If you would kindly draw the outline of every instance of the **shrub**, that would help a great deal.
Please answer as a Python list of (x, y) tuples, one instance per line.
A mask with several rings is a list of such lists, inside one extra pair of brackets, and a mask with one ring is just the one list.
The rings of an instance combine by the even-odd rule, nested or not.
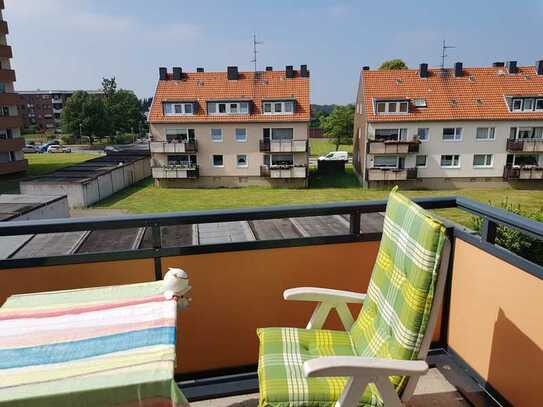
[(76, 142), (75, 137), (74, 137), (70, 135), (64, 135), (60, 137), (60, 139), (62, 144), (76, 144)]
[(113, 143), (116, 144), (128, 144), (132, 143), (134, 139), (134, 135), (126, 133), (122, 134), (119, 134), (113, 137)]
[[(534, 238), (519, 231), (502, 225), (498, 225), (496, 236), (496, 244), (530, 261), (543, 266), (543, 240)], [(506, 199), (496, 206), (518, 215), (526, 217), (539, 222), (543, 222), (543, 208), (537, 211), (523, 209), (520, 204), (516, 206), (510, 203)], [(482, 219), (475, 216), (472, 220), (472, 229), (481, 232), (482, 226)]]

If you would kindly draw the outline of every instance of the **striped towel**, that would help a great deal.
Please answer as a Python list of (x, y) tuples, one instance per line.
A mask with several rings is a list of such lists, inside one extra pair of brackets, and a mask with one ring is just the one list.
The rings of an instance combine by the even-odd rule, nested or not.
[(12, 296), (0, 310), (0, 406), (131, 406), (154, 407), (187, 405), (187, 401), (174, 381), (177, 305), (175, 300), (166, 300), (162, 294), (162, 282)]

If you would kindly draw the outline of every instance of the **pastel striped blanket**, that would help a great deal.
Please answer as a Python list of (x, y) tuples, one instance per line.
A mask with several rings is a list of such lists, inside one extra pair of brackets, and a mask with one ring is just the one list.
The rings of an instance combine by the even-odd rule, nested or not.
[(11, 296), (0, 310), (0, 406), (109, 406), (174, 407), (188, 404), (174, 380), (177, 305), (175, 300), (166, 300), (162, 294), (162, 282), (149, 283)]

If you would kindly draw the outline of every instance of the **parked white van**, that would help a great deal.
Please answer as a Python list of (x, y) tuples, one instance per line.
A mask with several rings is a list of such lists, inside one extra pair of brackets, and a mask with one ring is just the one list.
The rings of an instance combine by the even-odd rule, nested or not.
[(325, 155), (318, 158), (319, 161), (348, 161), (348, 152), (342, 151), (334, 151), (336, 152), (331, 152)]

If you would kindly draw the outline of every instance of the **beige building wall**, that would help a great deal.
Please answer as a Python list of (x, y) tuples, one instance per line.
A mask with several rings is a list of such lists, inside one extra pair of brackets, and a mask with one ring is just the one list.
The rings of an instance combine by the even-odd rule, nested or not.
[[(195, 129), (195, 138), (198, 146), (197, 159), (200, 177), (207, 176), (216, 177), (220, 176), (249, 177), (260, 176), (260, 168), (264, 163), (264, 155), (269, 153), (260, 152), (260, 142), (263, 138), (263, 128), (293, 128), (293, 140), (307, 140), (308, 134), (308, 123), (273, 122), (275, 123), (208, 123), (156, 124), (151, 124), (151, 132), (154, 141), (165, 141), (167, 129)], [(293, 153), (294, 165), (307, 165), (308, 156), (307, 152)], [(223, 142), (216, 142), (211, 139), (211, 128), (221, 128), (223, 132)], [(153, 153), (154, 165), (167, 165), (167, 154)], [(236, 142), (235, 134), (237, 128), (245, 128), (247, 133), (247, 142)], [(237, 154), (247, 154), (248, 167), (243, 168), (237, 167)], [(220, 168), (212, 166), (212, 157), (216, 154), (222, 154), (224, 166)]]
[[(511, 127), (543, 127), (543, 121), (442, 121), (440, 122), (408, 122), (368, 123), (367, 128), (368, 139), (374, 139), (375, 129), (407, 128), (407, 139), (417, 135), (418, 128), (429, 128), (429, 140), (420, 143), (419, 153), (411, 153), (406, 156), (405, 168), (414, 168), (416, 155), (427, 155), (427, 167), (418, 169), (418, 178), (471, 178), (502, 177), (508, 154), (506, 144), (509, 137)], [(493, 164), (491, 168), (474, 168), (473, 163), (473, 154), (493, 154)], [(442, 154), (460, 154), (460, 168), (441, 168), (440, 159)], [(460, 127), (464, 130), (461, 141), (446, 141), (442, 139), (443, 128)], [(480, 127), (495, 127), (495, 139), (488, 141), (475, 140), (476, 130)], [(367, 154), (367, 167), (371, 168), (373, 164), (373, 156)], [(543, 155), (539, 156), (539, 165), (543, 165)]]

